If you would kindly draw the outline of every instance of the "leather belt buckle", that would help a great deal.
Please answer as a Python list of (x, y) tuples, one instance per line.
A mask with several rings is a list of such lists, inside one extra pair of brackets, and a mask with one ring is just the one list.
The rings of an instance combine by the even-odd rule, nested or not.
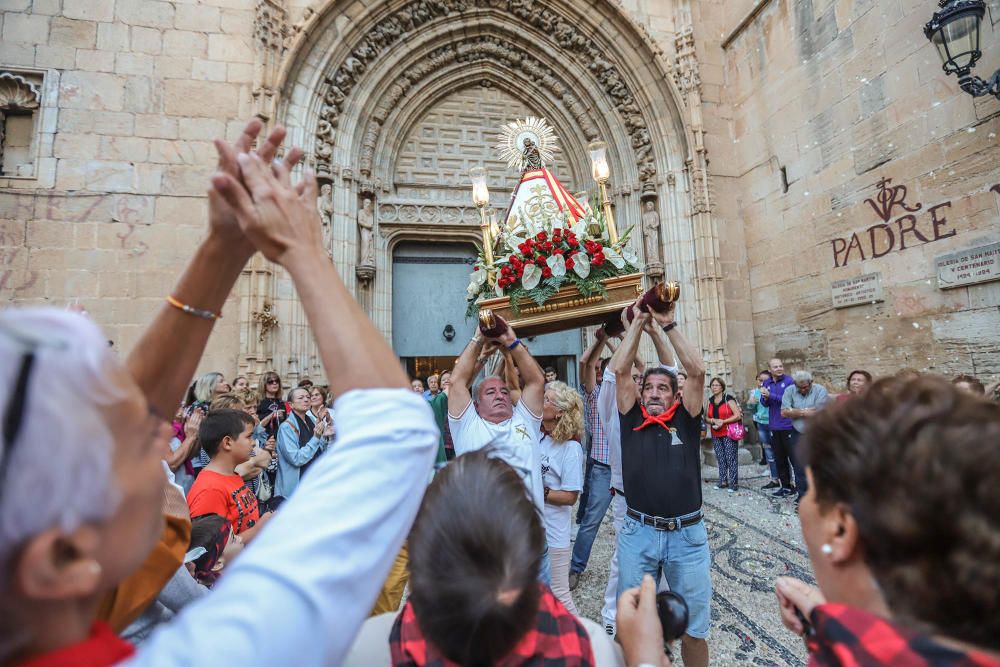
[(678, 522), (674, 519), (663, 519), (659, 517), (654, 517), (654, 528), (661, 530), (672, 531), (678, 529)]

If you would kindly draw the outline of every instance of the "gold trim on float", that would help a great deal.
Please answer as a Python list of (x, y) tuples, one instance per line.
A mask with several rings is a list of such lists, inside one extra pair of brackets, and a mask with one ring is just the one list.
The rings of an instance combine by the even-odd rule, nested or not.
[(643, 274), (636, 273), (605, 279), (602, 283), (608, 294), (606, 299), (598, 294), (584, 298), (574, 286), (563, 287), (545, 303), (540, 306), (529, 299), (521, 299), (518, 316), (513, 314), (509, 298), (502, 297), (481, 301), (479, 305), (481, 310), (488, 309), (501, 316), (523, 337), (573, 329), (602, 323), (610, 314), (619, 312), (632, 303), (643, 293), (642, 286)]

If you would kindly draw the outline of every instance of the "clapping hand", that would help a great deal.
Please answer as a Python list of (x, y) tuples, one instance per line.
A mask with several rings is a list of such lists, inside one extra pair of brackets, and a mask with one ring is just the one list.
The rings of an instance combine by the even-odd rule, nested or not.
[(304, 253), (322, 253), (320, 219), (316, 204), (318, 188), (315, 176), (311, 170), (306, 170), (303, 179), (294, 186), (291, 182), (291, 168), (301, 157), (301, 151), (293, 148), (283, 162), (266, 161), (262, 154), (242, 152), (234, 158), (239, 165), (242, 182), (229, 172), (218, 173), (212, 179), (214, 191), (218, 192), (234, 211), (240, 227), (253, 244), (269, 259), (283, 265), (289, 262), (292, 255)]
[[(233, 251), (249, 258), (255, 251), (255, 247), (240, 228), (234, 210), (216, 188), (209, 190), (209, 218), (211, 231), (220, 236)], [(219, 175), (227, 175), (238, 183), (243, 183), (237, 156), (250, 151), (263, 128), (263, 124), (259, 119), (253, 118), (247, 122), (239, 138), (232, 145), (220, 139), (213, 141), (218, 154), (217, 170)], [(278, 126), (272, 130), (256, 151), (260, 158), (268, 163), (272, 162), (286, 135), (285, 128)], [(291, 170), (304, 154), (300, 149), (294, 148), (289, 151), (284, 160), (285, 168)]]

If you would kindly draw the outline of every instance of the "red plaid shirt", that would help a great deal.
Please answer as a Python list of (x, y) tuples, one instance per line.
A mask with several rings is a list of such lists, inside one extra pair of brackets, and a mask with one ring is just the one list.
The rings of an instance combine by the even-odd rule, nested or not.
[[(554, 596), (547, 587), (542, 586), (543, 590), (536, 619), (535, 628), (529, 631), (506, 657), (497, 663), (497, 667), (542, 667), (546, 665), (557, 664), (567, 667), (593, 667), (594, 659), (589, 637), (585, 628)], [(392, 628), (389, 640), (393, 667), (459, 667), (457, 663), (447, 660), (435, 646), (425, 639), (419, 626), (411, 603), (407, 602)]]
[(873, 667), (878, 666), (909, 667), (999, 667), (1000, 662), (980, 652), (966, 652), (943, 645), (929, 637), (903, 628), (885, 619), (865, 611), (839, 604), (830, 603), (816, 607), (810, 616), (815, 632), (805, 640), (811, 657), (808, 664), (813, 667)]

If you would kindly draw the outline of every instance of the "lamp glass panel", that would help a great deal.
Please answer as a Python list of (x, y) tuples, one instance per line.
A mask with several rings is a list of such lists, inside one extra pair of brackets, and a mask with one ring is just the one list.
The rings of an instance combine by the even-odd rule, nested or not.
[(972, 64), (973, 56), (979, 45), (979, 17), (974, 14), (967, 14), (958, 17), (943, 25), (940, 31), (947, 45), (948, 50), (956, 67), (960, 69), (969, 68)]

